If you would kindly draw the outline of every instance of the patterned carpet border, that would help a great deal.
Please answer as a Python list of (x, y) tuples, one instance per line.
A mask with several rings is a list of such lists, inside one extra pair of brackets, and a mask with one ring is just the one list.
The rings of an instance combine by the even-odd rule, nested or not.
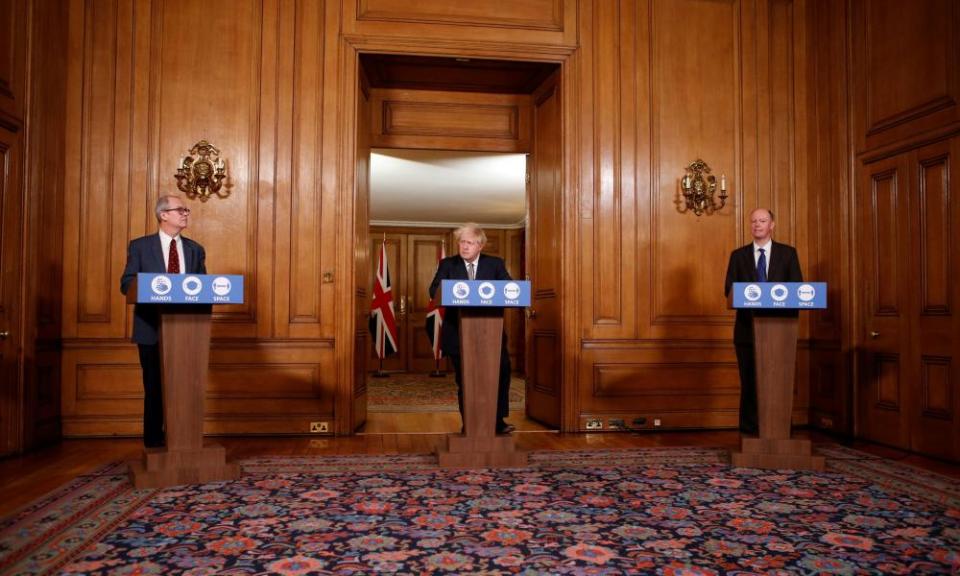
[[(217, 483), (180, 490), (134, 490), (129, 484), (124, 463), (111, 464), (80, 477), (0, 521), (0, 573), (31, 575), (63, 573), (164, 573), (170, 569), (136, 557), (159, 552), (158, 540), (135, 535), (158, 513), (157, 504), (176, 502), (177, 494), (213, 495), (232, 491), (242, 496), (251, 486), (272, 487), (320, 476), (342, 484), (345, 474), (356, 474), (354, 482), (379, 478), (420, 478), (422, 474), (485, 479), (484, 472), (464, 473), (438, 470), (434, 454), (391, 455), (387, 456), (347, 455), (324, 457), (265, 457), (243, 460), (243, 484)], [(960, 481), (955, 479), (837, 445), (817, 446), (826, 457), (830, 474), (848, 475), (847, 484), (865, 489), (855, 505), (881, 506), (878, 518), (861, 522), (888, 522), (878, 519), (893, 513), (893, 497), (904, 501), (896, 506), (945, 506), (942, 512), (924, 518), (939, 518), (937, 547), (908, 564), (893, 557), (869, 566), (881, 566), (884, 573), (960, 573)], [(621, 450), (532, 451), (529, 468), (510, 471), (507, 476), (532, 482), (554, 469), (560, 478), (594, 477), (596, 485), (612, 471), (642, 468), (649, 483), (660, 477), (667, 487), (676, 470), (690, 470), (682, 475), (711, 474), (738, 477), (737, 483), (759, 480), (792, 486), (792, 482), (823, 482), (816, 474), (771, 472), (728, 468), (726, 450), (711, 448), (646, 448)], [(592, 574), (629, 573), (696, 574), (724, 574), (693, 565), (671, 551), (674, 540), (662, 540), (655, 550), (638, 551), (631, 562), (609, 555), (609, 550), (587, 532), (576, 538), (582, 543), (566, 549), (567, 560), (559, 565), (536, 551), (524, 550), (526, 557), (550, 566), (550, 573)], [(851, 561), (851, 550), (871, 558), (868, 548), (884, 543), (867, 539), (856, 530), (845, 534), (833, 527), (826, 537), (836, 552), (843, 550), (848, 560), (831, 560), (829, 556), (810, 556), (803, 560), (806, 573), (861, 573)], [(270, 572), (287, 574), (328, 573), (364, 573), (372, 564), (360, 562), (318, 560), (298, 556), (296, 561), (279, 557)], [(433, 556), (418, 567), (466, 573), (475, 567), (461, 553)], [(894, 529), (893, 536), (925, 543), (902, 549), (902, 555), (917, 556), (915, 546), (931, 546), (926, 521), (912, 520), (914, 526)], [(173, 571), (186, 574), (217, 574), (229, 571), (222, 564), (205, 566), (201, 563)], [(111, 560), (120, 542), (134, 543), (144, 540), (129, 551), (133, 556)], [(379, 571), (404, 566), (404, 562), (383, 560), (373, 566)], [(818, 492), (789, 490), (799, 504)], [(734, 545), (729, 536), (716, 546), (751, 546), (749, 539)], [(757, 565), (756, 571), (784, 574), (791, 571)], [(246, 528), (231, 525), (230, 530), (243, 540)], [(499, 561), (517, 557), (508, 545)], [(384, 552), (364, 556), (379, 558), (404, 558)], [(193, 509), (171, 510), (166, 514), (191, 514)], [(258, 489), (248, 493), (253, 507)], [(322, 566), (340, 566), (335, 571), (319, 570)], [(747, 532), (757, 529), (755, 524), (743, 524)], [(497, 573), (517, 572), (505, 565)], [(912, 497), (929, 504), (909, 504)], [(106, 538), (122, 538), (109, 545)], [(207, 500), (205, 506), (213, 506), (217, 500)], [(298, 566), (318, 569), (298, 571)], [(237, 574), (254, 573), (242, 568)], [(710, 494), (696, 491), (702, 499)], [(711, 491), (727, 485), (725, 480)]]
[(857, 475), (889, 489), (908, 494), (934, 503), (946, 505), (952, 508), (960, 509), (960, 480), (949, 477), (914, 466), (875, 456), (853, 449), (837, 445), (824, 445), (817, 448), (818, 453), (826, 457), (827, 466), (831, 470)]
[[(725, 464), (729, 462), (729, 456), (726, 450), (717, 448), (677, 447), (658, 448), (542, 451), (528, 452), (529, 468), (557, 468), (673, 465), (680, 466), (702, 464)], [(313, 456), (271, 456), (251, 458), (238, 461), (244, 474), (255, 475), (294, 474), (314, 474), (373, 471), (426, 470), (439, 468), (437, 456), (431, 453), (379, 455), (340, 455), (319, 457)]]

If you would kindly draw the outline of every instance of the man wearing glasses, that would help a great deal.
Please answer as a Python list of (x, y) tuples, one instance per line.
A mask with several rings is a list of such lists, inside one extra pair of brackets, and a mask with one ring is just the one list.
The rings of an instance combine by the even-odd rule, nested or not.
[[(179, 196), (166, 195), (159, 198), (155, 207), (155, 213), (159, 226), (159, 232), (132, 240), (128, 247), (126, 264), (120, 283), (121, 293), (126, 294), (138, 273), (206, 274), (204, 249), (200, 244), (182, 236), (181, 232), (187, 227), (190, 211)], [(156, 306), (136, 304), (135, 308), (132, 339), (138, 346), (144, 389), (144, 412), (143, 439), (146, 447), (161, 447), (165, 445), (161, 369), (161, 361), (158, 336), (159, 326), (159, 315)]]

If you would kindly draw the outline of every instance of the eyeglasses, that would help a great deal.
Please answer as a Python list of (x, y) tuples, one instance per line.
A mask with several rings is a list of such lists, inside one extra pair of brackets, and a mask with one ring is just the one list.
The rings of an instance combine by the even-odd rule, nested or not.
[(176, 208), (170, 208), (161, 211), (166, 212), (170, 212), (174, 211), (179, 213), (182, 217), (191, 214), (191, 209), (184, 207), (178, 207)]

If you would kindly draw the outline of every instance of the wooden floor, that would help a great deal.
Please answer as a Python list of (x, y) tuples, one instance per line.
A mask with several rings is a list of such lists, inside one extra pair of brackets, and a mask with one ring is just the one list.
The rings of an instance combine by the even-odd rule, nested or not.
[[(229, 460), (269, 455), (299, 455), (429, 453), (438, 447), (447, 433), (460, 431), (459, 414), (448, 413), (421, 413), (371, 414), (368, 422), (357, 435), (349, 437), (223, 437), (214, 440), (225, 446)], [(0, 460), (0, 517), (4, 517), (44, 494), (104, 464), (116, 461), (139, 459), (142, 447), (140, 439), (128, 438), (66, 440), (57, 445), (24, 455)], [(735, 431), (641, 432), (560, 434), (526, 419), (520, 414), (512, 414), (508, 421), (518, 427), (515, 433), (517, 448), (524, 450), (555, 450), (684, 446), (718, 447), (730, 450), (739, 447), (739, 433)], [(960, 465), (945, 463), (887, 448), (856, 442), (852, 446), (874, 454), (899, 460), (960, 479)], [(833, 442), (837, 439), (817, 434), (808, 435), (801, 431), (796, 435), (810, 437), (815, 441)]]

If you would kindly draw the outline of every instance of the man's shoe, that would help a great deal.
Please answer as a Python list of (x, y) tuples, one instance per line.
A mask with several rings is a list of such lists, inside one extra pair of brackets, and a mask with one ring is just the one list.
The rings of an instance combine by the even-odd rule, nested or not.
[(509, 424), (505, 424), (496, 426), (496, 434), (509, 434), (516, 430), (516, 426)]

